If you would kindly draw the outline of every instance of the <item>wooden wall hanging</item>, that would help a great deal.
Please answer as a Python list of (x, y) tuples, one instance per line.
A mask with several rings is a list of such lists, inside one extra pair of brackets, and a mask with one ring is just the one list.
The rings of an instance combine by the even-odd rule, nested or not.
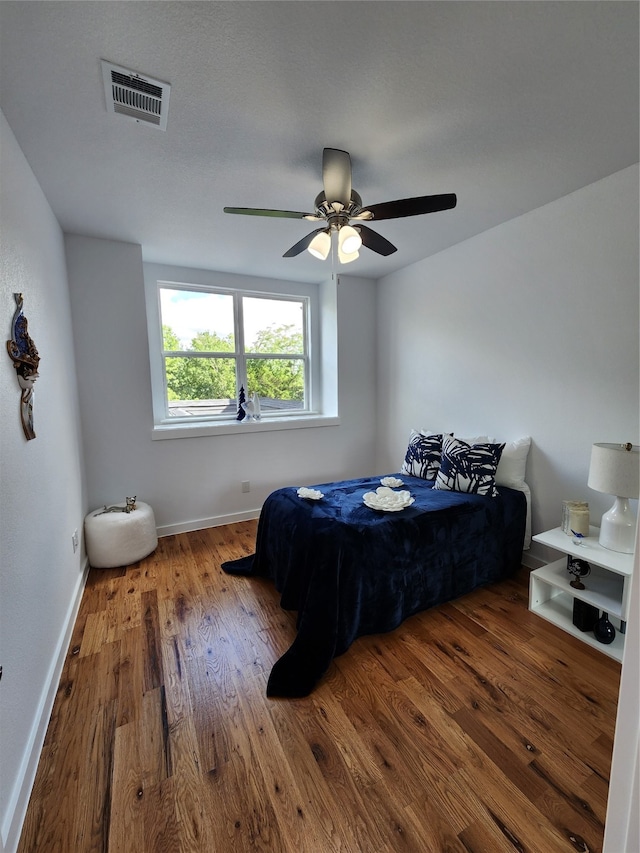
[(23, 295), (15, 292), (16, 309), (13, 317), (11, 330), (12, 338), (7, 341), (7, 349), (16, 370), (19, 385), (21, 389), (20, 412), (23, 430), (28, 441), (36, 437), (33, 424), (33, 407), (34, 385), (39, 375), (38, 370), (40, 358), (35, 345), (28, 333), (28, 322), (23, 313)]

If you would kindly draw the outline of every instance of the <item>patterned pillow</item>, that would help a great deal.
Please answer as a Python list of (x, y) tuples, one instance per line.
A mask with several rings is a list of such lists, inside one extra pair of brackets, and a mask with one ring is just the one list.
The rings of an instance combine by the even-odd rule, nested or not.
[(401, 471), (409, 475), (429, 480), (435, 480), (440, 464), (443, 434), (427, 435), (411, 430), (409, 442)]
[(441, 462), (434, 486), (435, 489), (454, 491), (492, 496), (497, 496), (498, 492), (495, 487), (495, 475), (505, 444), (484, 443), (471, 445), (459, 439), (445, 435), (443, 441)]

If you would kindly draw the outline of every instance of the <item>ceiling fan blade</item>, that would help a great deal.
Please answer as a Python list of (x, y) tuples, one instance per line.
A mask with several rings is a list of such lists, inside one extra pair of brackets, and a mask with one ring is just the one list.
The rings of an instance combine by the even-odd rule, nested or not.
[(383, 256), (388, 256), (397, 251), (397, 248), (389, 241), (366, 226), (359, 224), (355, 228), (360, 234), (364, 246)]
[(403, 199), (367, 206), (362, 211), (371, 213), (374, 220), (392, 219), (431, 213), (450, 209), (456, 206), (457, 198), (454, 193)]
[(315, 236), (319, 233), (327, 229), (323, 227), (315, 230), (303, 238), (286, 252), (283, 257), (287, 258), (297, 256), (309, 246)]
[(350, 155), (346, 152), (338, 149), (324, 148), (323, 153), (323, 184), (326, 201), (330, 204), (337, 202), (341, 203), (345, 208), (349, 206), (351, 199), (352, 186), (351, 179), (351, 162)]
[(224, 207), (224, 213), (258, 216), (298, 219), (312, 218), (314, 220), (319, 219), (314, 214), (292, 211), (282, 210), (260, 209), (232, 207)]

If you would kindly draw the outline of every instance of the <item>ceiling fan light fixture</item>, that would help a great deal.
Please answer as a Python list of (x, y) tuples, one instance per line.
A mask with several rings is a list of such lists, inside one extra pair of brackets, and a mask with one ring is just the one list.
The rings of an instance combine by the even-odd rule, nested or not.
[(354, 254), (357, 258), (358, 251), (362, 245), (362, 240), (360, 235), (356, 229), (348, 224), (339, 229), (339, 251), (346, 255)]
[[(331, 252), (333, 261), (337, 251), (339, 262), (343, 264), (349, 263), (359, 258), (359, 249), (363, 246), (386, 258), (398, 249), (388, 240), (362, 223), (366, 221), (395, 219), (448, 210), (456, 206), (457, 198), (454, 193), (399, 199), (372, 205), (364, 208), (360, 195), (352, 188), (351, 161), (349, 153), (339, 149), (323, 148), (322, 173), (323, 189), (316, 197), (314, 204), (314, 213), (284, 210), (231, 207), (224, 207), (225, 213), (295, 219), (326, 223), (305, 236), (284, 253), (283, 258), (297, 257), (306, 249), (316, 258), (325, 261)], [(354, 227), (350, 225), (351, 219), (359, 223)]]
[(308, 246), (309, 253), (320, 260), (325, 260), (328, 256), (331, 246), (331, 239), (328, 231), (323, 231), (316, 235)]
[(359, 251), (354, 251), (350, 253), (345, 253), (339, 245), (338, 250), (338, 256), (340, 263), (344, 265), (356, 260), (359, 256)]

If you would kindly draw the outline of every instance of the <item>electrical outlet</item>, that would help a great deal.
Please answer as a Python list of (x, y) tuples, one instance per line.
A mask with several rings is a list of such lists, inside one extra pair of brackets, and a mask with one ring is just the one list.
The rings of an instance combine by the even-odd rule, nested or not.
[(79, 539), (78, 530), (76, 529), (72, 535), (72, 538), (73, 552), (76, 553), (79, 543)]
[(241, 489), (242, 493), (249, 493), (250, 491), (250, 481), (242, 481), (241, 484)]

